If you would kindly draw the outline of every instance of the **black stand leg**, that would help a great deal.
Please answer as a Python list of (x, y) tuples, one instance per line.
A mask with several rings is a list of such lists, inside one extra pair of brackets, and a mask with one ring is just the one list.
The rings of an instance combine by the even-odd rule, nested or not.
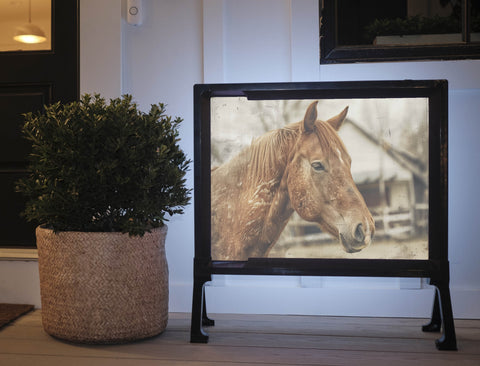
[(213, 326), (215, 325), (215, 321), (209, 318), (207, 314), (206, 305), (205, 286), (203, 286), (203, 300), (202, 319), (202, 325), (205, 326)]
[(443, 324), (443, 334), (441, 338), (436, 341), (436, 345), (439, 350), (457, 350), (456, 337), (453, 317), (453, 313), (451, 303), (451, 299), (450, 292), (448, 284), (438, 284), (437, 286), (440, 305), (441, 313)]
[(203, 329), (203, 325), (213, 325), (213, 320), (210, 320), (207, 316), (207, 312), (205, 306), (206, 303), (205, 298), (205, 291), (204, 286), (206, 282), (210, 281), (210, 276), (204, 277), (199, 277), (195, 276), (193, 283), (193, 290), (192, 313), (192, 321), (190, 329), (190, 343), (208, 343), (208, 335)]
[(208, 334), (204, 331), (202, 327), (204, 322), (204, 315), (206, 318), (206, 311), (204, 307), (205, 302), (204, 295), (204, 284), (211, 279), (208, 278), (200, 278), (194, 277), (193, 294), (192, 308), (191, 327), (191, 332), (190, 343), (208, 343)]
[(441, 325), (442, 321), (441, 316), (440, 305), (439, 298), (437, 290), (435, 290), (434, 300), (432, 313), (431, 320), (428, 324), (423, 325), (422, 330), (422, 331), (427, 332), (440, 332), (441, 330)]
[(443, 324), (443, 333), (440, 339), (436, 340), (436, 347), (440, 350), (457, 350), (456, 338), (450, 292), (448, 282), (441, 281), (437, 282), (431, 280), (431, 284), (436, 287), (436, 291), (433, 308), (431, 322), (423, 327), (423, 331), (440, 331)]

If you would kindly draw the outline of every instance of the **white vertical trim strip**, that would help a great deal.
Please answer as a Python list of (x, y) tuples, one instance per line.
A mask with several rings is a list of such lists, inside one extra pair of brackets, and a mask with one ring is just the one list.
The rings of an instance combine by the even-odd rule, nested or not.
[[(105, 0), (101, 1), (89, 0), (82, 0), (80, 3), (80, 89), (81, 93), (101, 93), (106, 99), (119, 97), (122, 92), (122, 2), (115, 0)], [(99, 23), (102, 27), (101, 30), (98, 29)]]
[(204, 0), (203, 5), (203, 83), (222, 83), (225, 79), (225, 72), (224, 31), (225, 33), (224, 24), (225, 4), (223, 0)]
[(319, 78), (320, 67), (319, 62), (320, 53), (319, 46), (319, 5), (317, 0), (291, 0), (291, 81), (317, 81)]

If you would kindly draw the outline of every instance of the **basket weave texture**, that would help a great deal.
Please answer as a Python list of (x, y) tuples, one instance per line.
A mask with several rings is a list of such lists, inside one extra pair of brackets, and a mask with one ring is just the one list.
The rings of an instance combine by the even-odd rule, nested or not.
[(168, 269), (165, 252), (165, 239), (168, 227), (164, 226), (147, 233), (142, 237), (131, 237), (127, 234), (95, 232), (63, 232), (55, 233), (49, 229), (38, 227), (36, 231), (39, 260), (39, 268), (43, 326), (45, 331), (52, 336), (74, 342), (87, 343), (122, 343), (154, 336), (164, 331), (168, 321)]

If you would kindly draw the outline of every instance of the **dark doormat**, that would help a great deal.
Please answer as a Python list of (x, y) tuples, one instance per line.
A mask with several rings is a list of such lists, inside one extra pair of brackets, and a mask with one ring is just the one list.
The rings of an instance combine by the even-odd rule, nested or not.
[(34, 306), (33, 305), (19, 304), (10, 304), (0, 303), (0, 329), (6, 325), (13, 321), (22, 315), (27, 313), (32, 310), (33, 310)]

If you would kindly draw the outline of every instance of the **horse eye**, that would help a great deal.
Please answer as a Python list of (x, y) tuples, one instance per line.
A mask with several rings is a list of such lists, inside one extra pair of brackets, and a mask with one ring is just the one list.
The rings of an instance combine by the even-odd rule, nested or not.
[(323, 164), (320, 162), (316, 161), (311, 164), (311, 165), (313, 169), (317, 172), (320, 172), (325, 170), (325, 168)]

